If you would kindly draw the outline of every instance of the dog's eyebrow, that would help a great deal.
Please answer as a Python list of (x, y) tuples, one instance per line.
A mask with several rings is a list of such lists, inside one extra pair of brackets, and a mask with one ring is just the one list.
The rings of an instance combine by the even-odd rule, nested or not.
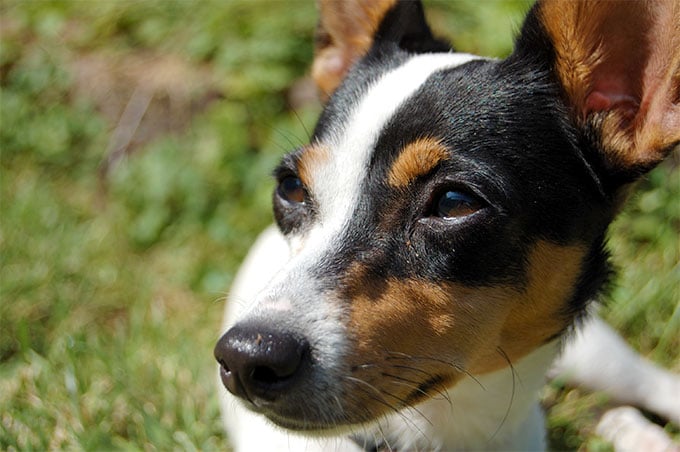
[(286, 176), (293, 174), (297, 174), (297, 165), (299, 158), (300, 148), (283, 156), (280, 162), (274, 169), (272, 172), (272, 176), (276, 179), (280, 179)]
[(326, 163), (330, 158), (330, 153), (328, 149), (320, 144), (311, 144), (301, 149), (300, 149), (296, 156), (297, 157), (296, 164), (297, 171), (301, 180), (305, 186), (311, 186), (312, 182), (312, 175), (318, 170), (320, 166)]
[(390, 186), (397, 188), (406, 186), (419, 177), (427, 174), (438, 165), (441, 161), (449, 159), (449, 153), (446, 147), (437, 139), (429, 137), (427, 138), (419, 138), (403, 147), (400, 153), (391, 166), (388, 176), (388, 182)]

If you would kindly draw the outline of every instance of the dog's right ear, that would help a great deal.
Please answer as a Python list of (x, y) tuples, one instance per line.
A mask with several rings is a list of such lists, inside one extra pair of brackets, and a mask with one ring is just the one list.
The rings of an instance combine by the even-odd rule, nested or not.
[(340, 84), (349, 70), (359, 59), (365, 55), (376, 42), (390, 42), (405, 50), (416, 53), (451, 50), (447, 43), (434, 38), (425, 20), (422, 5), (419, 1), (375, 0), (319, 0), (320, 18), (316, 31), (315, 44), (315, 58), (312, 70), (312, 75), (325, 101)]

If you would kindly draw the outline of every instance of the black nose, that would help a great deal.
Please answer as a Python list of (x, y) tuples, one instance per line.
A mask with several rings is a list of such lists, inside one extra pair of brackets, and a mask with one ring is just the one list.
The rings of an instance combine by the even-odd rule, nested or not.
[(214, 355), (220, 366), (220, 376), (225, 387), (233, 394), (253, 402), (257, 399), (272, 401), (279, 395), (292, 387), (300, 378), (306, 367), (305, 363), (309, 360), (309, 343), (302, 337), (287, 332), (277, 331), (265, 325), (235, 325), (223, 335), (215, 346)]

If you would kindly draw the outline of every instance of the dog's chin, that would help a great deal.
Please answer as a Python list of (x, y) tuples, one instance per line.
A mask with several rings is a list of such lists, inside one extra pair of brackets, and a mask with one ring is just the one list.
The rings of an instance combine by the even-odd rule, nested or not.
[(299, 432), (311, 437), (333, 437), (346, 435), (355, 431), (360, 426), (356, 425), (346, 425), (340, 424), (330, 421), (327, 423), (321, 423), (313, 421), (303, 421), (296, 419), (283, 418), (275, 415), (266, 415), (267, 419), (279, 427), (287, 430)]
[(243, 403), (249, 410), (263, 416), (269, 421), (279, 427), (291, 431), (303, 433), (307, 436), (314, 437), (332, 437), (349, 435), (355, 432), (359, 429), (364, 429), (371, 423), (370, 421), (348, 422), (342, 419), (336, 419), (326, 414), (323, 420), (315, 419), (308, 419), (304, 416), (289, 415), (285, 415), (258, 407), (247, 401)]

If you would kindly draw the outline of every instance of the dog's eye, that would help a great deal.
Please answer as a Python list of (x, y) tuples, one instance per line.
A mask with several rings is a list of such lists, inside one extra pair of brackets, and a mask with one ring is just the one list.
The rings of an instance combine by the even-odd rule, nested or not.
[(439, 197), (434, 208), (434, 215), (443, 218), (460, 218), (472, 214), (481, 208), (482, 204), (473, 196), (463, 192), (457, 191), (447, 191)]
[(280, 181), (277, 190), (280, 197), (289, 202), (299, 204), (305, 202), (306, 196), (306, 191), (300, 179), (294, 176), (287, 176)]

